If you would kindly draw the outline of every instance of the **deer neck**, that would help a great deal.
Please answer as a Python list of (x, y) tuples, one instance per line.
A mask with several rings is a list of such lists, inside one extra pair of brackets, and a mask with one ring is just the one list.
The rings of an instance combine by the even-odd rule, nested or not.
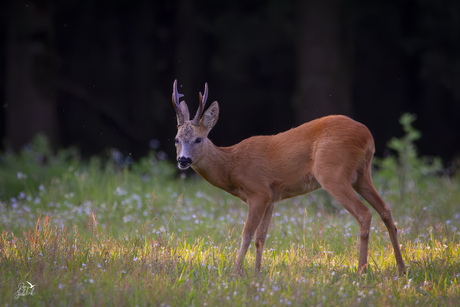
[(229, 183), (228, 181), (229, 167), (231, 164), (230, 152), (230, 148), (226, 147), (216, 147), (208, 138), (207, 142), (209, 143), (204, 149), (205, 151), (202, 158), (191, 166), (201, 177), (213, 185), (222, 189), (228, 192)]

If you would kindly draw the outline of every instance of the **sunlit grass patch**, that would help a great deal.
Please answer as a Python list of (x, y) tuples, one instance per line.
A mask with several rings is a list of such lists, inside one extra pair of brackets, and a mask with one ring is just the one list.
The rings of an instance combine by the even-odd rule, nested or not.
[[(2, 296), (11, 306), (25, 301), (29, 305), (52, 304), (100, 304), (119, 305), (134, 304), (183, 305), (206, 304), (241, 305), (257, 303), (273, 305), (328, 304), (400, 305), (441, 301), (448, 304), (454, 302), (459, 293), (458, 282), (460, 267), (460, 246), (457, 238), (437, 239), (434, 234), (425, 240), (401, 240), (402, 249), (408, 268), (406, 276), (398, 276), (391, 247), (384, 233), (375, 233), (371, 244), (368, 273), (359, 277), (356, 272), (357, 252), (357, 238), (343, 248), (337, 246), (321, 235), (304, 241), (301, 245), (294, 244), (269, 247), (264, 256), (262, 273), (257, 275), (252, 274), (254, 258), (250, 251), (246, 264), (247, 278), (237, 278), (229, 274), (236, 256), (238, 244), (231, 233), (222, 241), (200, 237), (187, 239), (171, 233), (148, 234), (153, 221), (148, 221), (139, 227), (139, 233), (115, 239), (99, 225), (95, 216), (87, 228), (87, 236), (81, 236), (79, 227), (67, 228), (52, 225), (49, 215), (38, 219), (32, 229), (27, 229), (20, 237), (4, 230), (0, 243), (2, 251)], [(20, 280), (31, 280), (36, 286), (36, 295), (29, 297), (13, 298)]]

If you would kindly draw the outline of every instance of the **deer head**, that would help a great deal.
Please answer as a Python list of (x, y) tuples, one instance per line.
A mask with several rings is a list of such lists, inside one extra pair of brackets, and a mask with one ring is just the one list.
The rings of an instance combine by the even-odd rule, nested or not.
[(206, 153), (206, 147), (210, 145), (207, 136), (218, 120), (219, 108), (217, 101), (214, 101), (208, 109), (203, 113), (208, 94), (208, 87), (206, 82), (205, 85), (204, 96), (199, 92), (199, 97), (200, 101), (198, 109), (194, 118), (190, 121), (190, 115), (188, 107), (184, 100), (179, 103), (179, 98), (184, 96), (178, 93), (177, 88), (177, 80), (175, 80), (173, 86), (172, 101), (176, 111), (178, 130), (175, 141), (178, 165), (180, 169), (185, 170), (203, 157)]

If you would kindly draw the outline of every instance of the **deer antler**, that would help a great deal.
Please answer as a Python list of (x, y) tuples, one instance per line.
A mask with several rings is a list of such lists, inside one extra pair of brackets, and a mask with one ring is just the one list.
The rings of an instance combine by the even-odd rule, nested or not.
[(193, 120), (193, 124), (195, 125), (199, 125), (200, 120), (202, 116), (206, 102), (208, 94), (208, 87), (206, 82), (205, 85), (204, 95), (201, 94), (201, 92), (199, 93), (200, 101), (198, 109), (196, 114)]
[(176, 79), (173, 84), (173, 88), (172, 99), (173, 105), (175, 109), (177, 117), (178, 125), (182, 125), (184, 122), (184, 115), (180, 107), (179, 99), (185, 95), (178, 93), (177, 86), (177, 79)]

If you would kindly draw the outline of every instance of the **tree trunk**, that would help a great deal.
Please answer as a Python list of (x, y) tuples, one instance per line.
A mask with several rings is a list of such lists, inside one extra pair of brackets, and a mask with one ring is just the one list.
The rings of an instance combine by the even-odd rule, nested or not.
[(38, 133), (44, 133), (50, 140), (52, 144), (56, 142), (58, 137), (57, 126), (56, 94), (55, 90), (56, 84), (56, 67), (53, 31), (53, 23), (51, 5), (46, 1), (35, 3), (30, 1), (18, 0), (12, 2), (9, 9), (9, 31), (7, 39), (7, 74), (6, 97), (7, 108), (6, 115), (6, 134), (11, 148), (16, 151), (31, 140)]
[(349, 40), (347, 36), (347, 26), (343, 21), (343, 0), (307, 0), (299, 1), (298, 24), (298, 40), (297, 44), (298, 54), (298, 88), (294, 104), (297, 111), (297, 120), (299, 124), (313, 119), (332, 114), (340, 114), (351, 115), (351, 106), (352, 84), (350, 65), (352, 58)]

